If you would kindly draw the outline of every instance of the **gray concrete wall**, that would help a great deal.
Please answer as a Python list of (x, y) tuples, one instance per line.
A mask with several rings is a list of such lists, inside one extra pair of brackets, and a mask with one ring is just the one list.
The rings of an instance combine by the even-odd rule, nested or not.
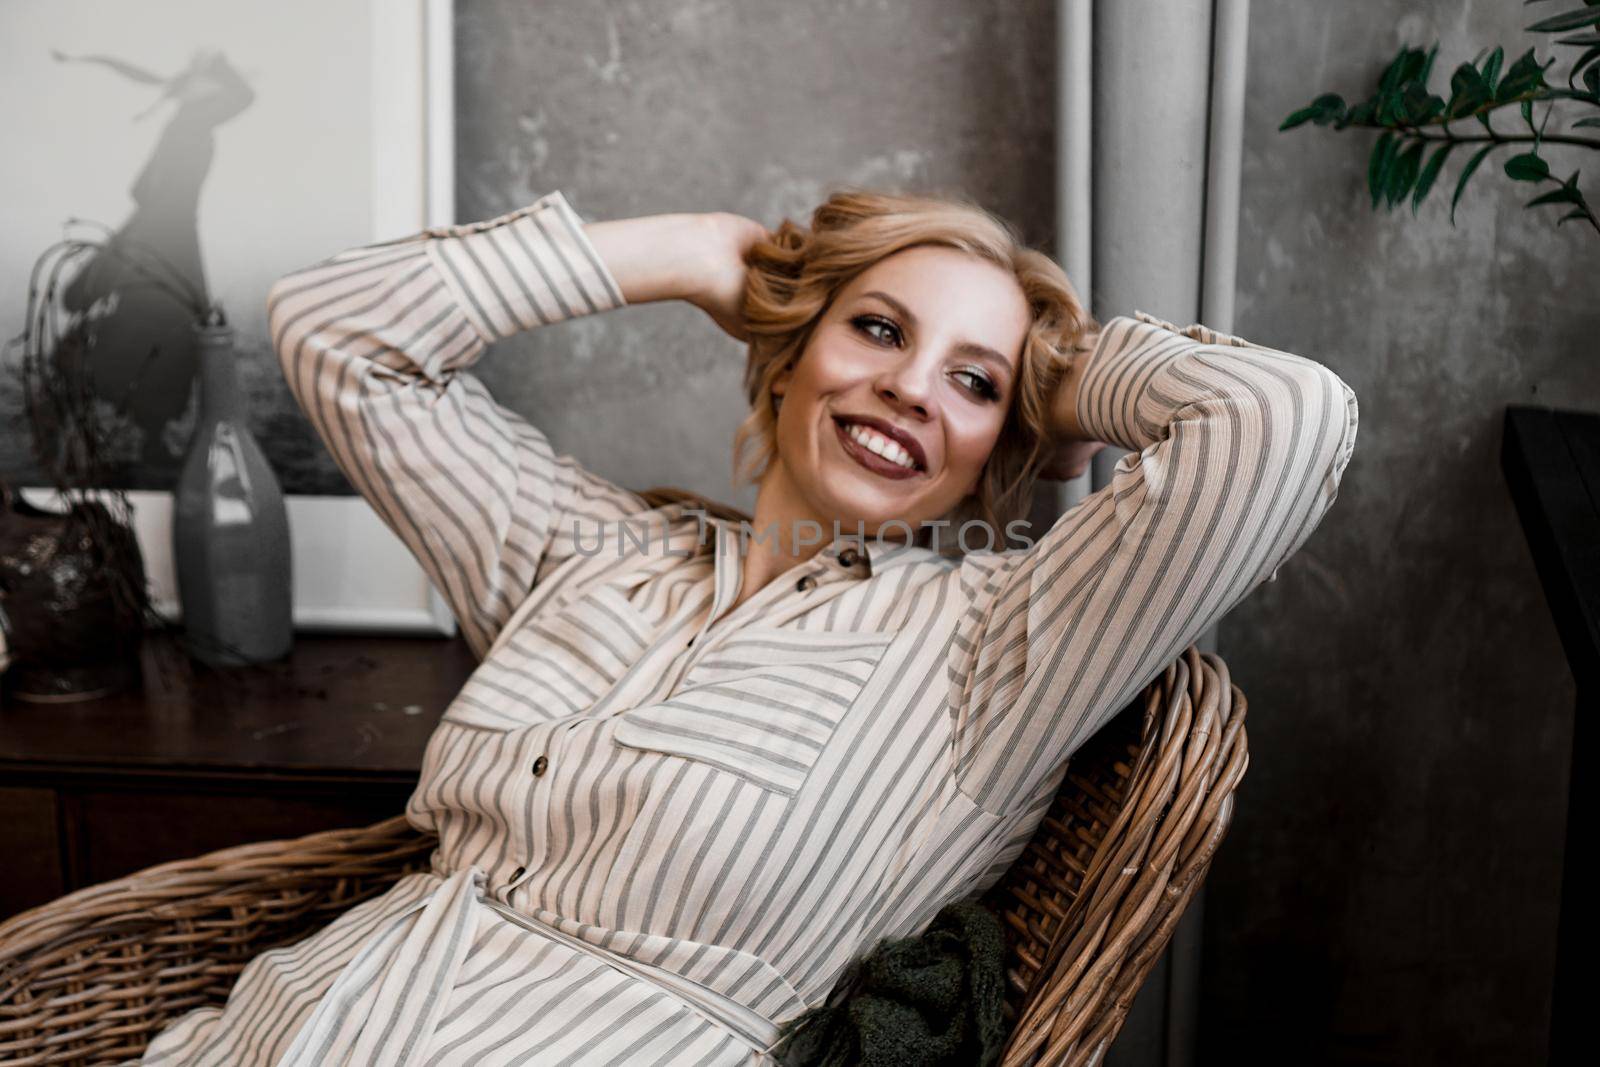
[[(951, 0), (904, 5), (860, 2), (800, 5), (782, 0), (675, 0), (665, 3), (595, 3), (578, 0), (459, 0), (457, 18), (458, 217), (487, 218), (559, 187), (586, 220), (680, 211), (733, 210), (774, 226), (786, 215), (802, 222), (835, 182), (965, 193), (1016, 222), (1030, 241), (1047, 244), (1053, 232), (1054, 6), (1047, 0), (1029, 0), (997, 9)], [(558, 444), (604, 475), (631, 487), (676, 483), (748, 507), (755, 491), (730, 486), (732, 434), (746, 407), (740, 385), (745, 351), (695, 310), (682, 305), (650, 305), (536, 331), (500, 345), (481, 371), (500, 399), (529, 415)]]
[[(1401, 45), (1441, 45), (1433, 83), (1440, 93), (1455, 66), (1498, 42), (1510, 61), (1531, 45), (1550, 57), (1549, 38), (1520, 29), (1563, 5), (1389, 1), (1362, 5), (1360, 18), (1338, 5), (1254, 3), (1252, 11), (1237, 322), (1241, 335), (1323, 361), (1350, 382), (1361, 400), (1361, 437), (1334, 511), (1304, 549), (1222, 625), (1218, 646), (1250, 700), (1251, 761), (1235, 825), (1208, 882), (1203, 1062), (1522, 1063), (1542, 1062), (1574, 689), (1499, 468), (1502, 410), (1509, 402), (1600, 409), (1600, 311), (1593, 299), (1600, 268), (1600, 235), (1521, 204), (1533, 196), (1484, 162), (1449, 226), (1447, 204), (1463, 159), (1453, 158), (1419, 217), (1371, 213), (1364, 181), (1372, 134), (1309, 127), (1276, 133), (1281, 119), (1325, 90), (1361, 100)], [(1550, 148), (1551, 167), (1563, 177), (1582, 165), (1590, 200), (1600, 200), (1600, 155)]]
[[(1202, 1062), (1505, 1063), (1541, 1058), (1573, 689), (1498, 468), (1501, 410), (1508, 401), (1600, 407), (1597, 313), (1571, 311), (1556, 293), (1593, 294), (1600, 239), (1520, 208), (1527, 196), (1484, 167), (1450, 229), (1439, 192), (1416, 220), (1370, 213), (1363, 182), (1370, 134), (1275, 130), (1282, 117), (1326, 89), (1360, 96), (1401, 44), (1443, 39), (1437, 81), (1484, 44), (1525, 42), (1522, 4), (1365, 4), (1359, 19), (1330, 4), (1253, 5), (1237, 333), (1326, 362), (1352, 383), (1362, 402), (1362, 437), (1333, 514), (1301, 552), (1222, 625), (1221, 650), (1251, 701), (1252, 766), (1207, 892)], [(717, 2), (638, 4), (458, 0), (458, 217), (485, 218), (559, 187), (589, 219), (681, 210), (734, 209), (769, 223), (807, 212), (836, 180), (965, 191), (1018, 222), (1032, 241), (1047, 245), (1053, 229), (1053, 4)], [(481, 369), (499, 395), (599, 472), (635, 487), (670, 481), (748, 505), (754, 497), (728, 489), (729, 441), (740, 414), (741, 351), (689, 308), (652, 305), (554, 327), (501, 344)], [(1584, 159), (1551, 154), (1568, 171)]]

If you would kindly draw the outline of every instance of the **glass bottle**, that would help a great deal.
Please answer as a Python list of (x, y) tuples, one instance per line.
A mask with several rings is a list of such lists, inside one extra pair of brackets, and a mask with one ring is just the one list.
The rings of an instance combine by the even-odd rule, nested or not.
[(276, 476), (246, 424), (237, 375), (234, 331), (215, 310), (204, 324), (197, 323), (200, 392), (197, 425), (177, 484), (174, 518), (174, 556), (187, 650), (196, 659), (215, 667), (268, 662), (288, 654), (292, 644), (290, 539), (285, 504)]

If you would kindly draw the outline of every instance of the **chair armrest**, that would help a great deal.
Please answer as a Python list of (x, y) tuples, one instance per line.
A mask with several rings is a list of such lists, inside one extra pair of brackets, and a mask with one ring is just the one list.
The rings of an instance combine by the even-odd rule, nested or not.
[(0, 1062), (73, 1063), (138, 1056), (151, 1038), (185, 1010), (225, 999), (238, 972), (260, 952), (305, 937), (357, 902), (381, 893), (407, 872), (425, 869), (436, 838), (416, 831), (401, 815), (369, 826), (320, 832), (293, 839), (252, 843), (148, 868), (123, 878), (85, 888), (0, 922)]
[(1011, 943), (1007, 1016), (1016, 1015), (1001, 1067), (1079, 1067), (1099, 1063), (1123, 1024), (1137, 992), (1168, 943), (1231, 821), (1234, 793), (1247, 767), (1246, 700), (1219, 657), (1190, 646), (1126, 709), (1073, 755), (1054, 803), (1022, 855), (984, 899), (999, 912)]

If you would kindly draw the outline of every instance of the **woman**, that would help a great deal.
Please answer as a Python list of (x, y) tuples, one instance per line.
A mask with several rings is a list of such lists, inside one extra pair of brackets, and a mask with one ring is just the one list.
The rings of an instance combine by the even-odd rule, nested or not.
[[(1356, 397), (1329, 369), (1294, 355), (1142, 314), (1094, 323), (1059, 269), (986, 213), (965, 203), (847, 191), (773, 233), (736, 215), (658, 216), (585, 225), (557, 192), (498, 218), (350, 250), (281, 279), (269, 296), (271, 334), (290, 385), (346, 475), (411, 548), (450, 603), (481, 663), (432, 735), (408, 818), (441, 838), (429, 872), (410, 876), (301, 943), (253, 959), (225, 1007), (197, 1010), (160, 1035), (146, 1064), (769, 1064), (778, 1024), (825, 1000), (851, 959), (882, 938), (918, 934), (945, 903), (987, 889), (1020, 851), (1050, 802), (1072, 750), (1301, 545), (1333, 501), (1357, 433)], [(557, 320), (668, 298), (688, 300), (748, 345), (751, 412), (738, 437), (759, 483), (753, 521), (742, 526), (679, 501), (658, 507), (589, 471), (492, 398), (467, 369), (495, 339)], [(989, 552), (969, 529), (931, 524), (976, 515), (1002, 527), (1020, 514), (1035, 476), (1073, 474), (1104, 441), (1130, 449), (1111, 481), (1025, 547)], [(952, 556), (925, 542), (941, 532), (979, 550)]]

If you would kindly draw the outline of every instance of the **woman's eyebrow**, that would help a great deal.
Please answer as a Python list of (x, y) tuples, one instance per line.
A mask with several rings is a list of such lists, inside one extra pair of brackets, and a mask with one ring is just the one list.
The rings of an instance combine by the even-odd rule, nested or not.
[[(994, 365), (1003, 372), (1005, 377), (1009, 380), (1012, 370), (1010, 361), (994, 349), (966, 339), (956, 345), (956, 351), (980, 358)], [(912, 329), (917, 327), (918, 320), (914, 313), (900, 301), (883, 291), (873, 290), (862, 294), (863, 297), (873, 297), (888, 305), (907, 322)]]

